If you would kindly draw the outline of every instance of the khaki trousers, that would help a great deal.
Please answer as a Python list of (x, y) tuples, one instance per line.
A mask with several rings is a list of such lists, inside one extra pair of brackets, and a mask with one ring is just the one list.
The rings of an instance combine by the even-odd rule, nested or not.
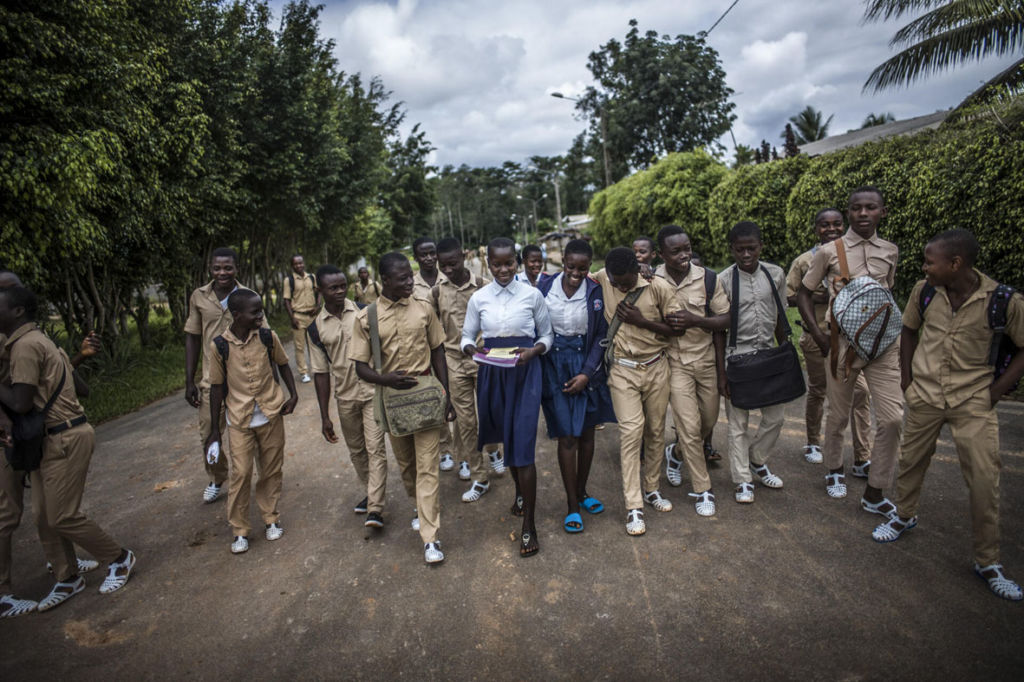
[(450, 398), (457, 417), (451, 427), (454, 432), (454, 449), (457, 460), (469, 462), (472, 481), (487, 483), (489, 466), (486, 458), (481, 451), (477, 450), (478, 422), (476, 407), (476, 390), (477, 378), (475, 372), (469, 373), (455, 372), (450, 369), (448, 374)]
[(439, 448), (439, 453), (446, 453), (451, 454), (456, 450), (451, 431), (452, 426), (447, 422), (440, 427)]
[[(799, 342), (804, 356), (807, 375), (807, 387), (805, 417), (807, 444), (821, 445), (821, 431), (824, 404), (827, 392), (827, 359), (821, 355), (820, 349), (809, 334), (804, 333)], [(871, 442), (870, 423), (870, 398), (866, 378), (861, 374), (855, 383), (852, 408), (852, 434), (855, 462), (861, 462), (870, 459)]]
[[(23, 473), (14, 471), (4, 457), (0, 463), (0, 596), (12, 593), (11, 575), (12, 559), (12, 535), (19, 526), (22, 517), (24, 496)], [(33, 494), (31, 498), (38, 534), (46, 559), (53, 565), (55, 575), (69, 575), (77, 572), (77, 567), (67, 571), (69, 566), (75, 566), (76, 557), (72, 546), (62, 540), (52, 528), (39, 524), (40, 520), (46, 518), (45, 511), (41, 509), (42, 496)], [(33, 489), (42, 489), (41, 475), (37, 471), (30, 474), (30, 484)], [(70, 549), (70, 557), (66, 552)]]
[(121, 555), (122, 547), (94, 522), (87, 518), (80, 508), (88, 471), (95, 444), (95, 435), (92, 425), (83, 424), (44, 439), (44, 453), (39, 472), (32, 477), (33, 495), (43, 498), (37, 503), (32, 503), (37, 515), (37, 525), (50, 527), (61, 539), (65, 566), (54, 565), (56, 580), (64, 581), (77, 573), (77, 561), (73, 543), (77, 543), (99, 561), (107, 563), (115, 561)]
[[(608, 384), (619, 428), (621, 466), (626, 510), (643, 508), (643, 493), (656, 491), (659, 487), (660, 472), (664, 457), (664, 427), (669, 398), (669, 364), (663, 359), (647, 368), (632, 368), (617, 364), (613, 364), (609, 373)], [(646, 443), (641, 483), (641, 446)]]
[(902, 444), (894, 500), (901, 518), (916, 516), (923, 481), (935, 450), (936, 443), (942, 424), (949, 424), (964, 479), (968, 487), (975, 560), (981, 567), (999, 562), (999, 483), (1001, 464), (999, 453), (998, 420), (996, 410), (991, 407), (987, 391), (978, 394), (958, 407), (936, 408), (915, 397), (913, 387), (907, 393), (906, 423)]
[(441, 429), (435, 428), (404, 436), (388, 435), (400, 470), (403, 483), (408, 495), (415, 500), (420, 526), (421, 539), (425, 543), (436, 542), (440, 524), (439, 483), (439, 441)]
[(728, 434), (728, 452), (731, 477), (733, 484), (748, 483), (752, 481), (751, 466), (758, 467), (766, 464), (778, 440), (785, 418), (785, 404), (771, 406), (760, 408), (761, 420), (756, 433), (752, 438), (749, 433), (749, 418), (751, 411), (735, 407), (727, 400)]
[(239, 428), (233, 424), (228, 427), (232, 444), (228, 499), (228, 520), (234, 536), (248, 537), (251, 530), (249, 519), (249, 508), (253, 467), (255, 461), (258, 477), (255, 489), (255, 497), (265, 524), (277, 523), (279, 518), (278, 504), (282, 490), (285, 437), (283, 417), (279, 415), (270, 419), (268, 423), (254, 428)]
[(841, 468), (843, 464), (844, 431), (849, 422), (855, 389), (860, 375), (865, 377), (876, 418), (877, 426), (870, 457), (871, 463), (868, 485), (878, 489), (886, 489), (892, 486), (897, 459), (903, 416), (903, 399), (899, 361), (899, 342), (895, 343), (880, 356), (867, 364), (858, 356), (847, 381), (842, 380), (842, 366), (845, 351), (853, 352), (841, 338), (839, 353), (839, 379), (833, 378), (830, 370), (826, 373), (827, 381), (828, 412), (826, 422), (826, 436), (823, 451), (825, 463), (829, 470)]
[(384, 509), (387, 474), (387, 463), (384, 433), (377, 424), (374, 416), (373, 399), (362, 401), (349, 401), (338, 399), (337, 403), (341, 432), (348, 448), (351, 461), (358, 477), (365, 488), (368, 502), (367, 511), (381, 513)]
[[(210, 405), (209, 401), (210, 391), (209, 387), (202, 387), (200, 391), (199, 422), (200, 439), (202, 451), (202, 458), (207, 475), (215, 483), (222, 484), (228, 477), (229, 443), (223, 436), (227, 436), (226, 407), (222, 407), (219, 424), (219, 428), (222, 435), (221, 448), (221, 455), (216, 463), (211, 465), (207, 461), (205, 453), (205, 443), (211, 432)], [(216, 357), (213, 361), (217, 361)]]
[(309, 374), (309, 370), (307, 362), (307, 337), (306, 330), (315, 319), (317, 314), (311, 314), (295, 312), (293, 314), (298, 324), (298, 329), (293, 329), (293, 338), (295, 350), (296, 363), (299, 374), (304, 375)]
[(714, 422), (709, 419), (713, 412), (716, 421), (719, 408), (719, 396), (717, 382), (717, 369), (713, 353), (708, 357), (684, 365), (670, 355), (668, 359), (670, 374), (670, 402), (677, 435), (678, 449), (688, 469), (693, 492), (702, 493), (712, 488), (703, 451), (705, 421)]

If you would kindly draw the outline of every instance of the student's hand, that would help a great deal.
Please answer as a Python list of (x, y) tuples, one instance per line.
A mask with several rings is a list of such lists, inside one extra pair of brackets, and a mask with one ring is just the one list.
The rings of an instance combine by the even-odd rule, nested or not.
[(640, 269), (639, 276), (643, 278), (647, 281), (651, 281), (655, 275), (655, 271), (649, 264), (645, 263), (640, 263)]
[(813, 339), (819, 348), (823, 357), (827, 357), (830, 352), (830, 338), (825, 334), (816, 326), (808, 332), (812, 334)]
[(719, 394), (726, 399), (730, 399), (730, 394), (728, 386), (728, 382), (726, 374), (724, 370), (718, 372), (718, 386)]
[(288, 399), (286, 400), (282, 407), (281, 414), (284, 415), (289, 415), (293, 413), (297, 404), (298, 400), (298, 395), (293, 395)]
[(573, 377), (563, 385), (563, 392), (569, 395), (575, 395), (585, 390), (589, 383), (589, 376), (582, 373)]
[(478, 349), (474, 344), (468, 344), (464, 349), (464, 354), (471, 356), (479, 353), (485, 355), (490, 351), (486, 348)]
[(687, 329), (698, 325), (702, 318), (689, 311), (681, 309), (677, 311), (672, 312), (665, 316), (665, 320), (675, 331), (684, 331)]
[[(901, 391), (905, 393), (913, 382), (912, 377), (909, 373), (906, 373), (901, 376)], [(992, 400), (993, 406), (998, 398)], [(991, 385), (990, 387), (990, 397), (992, 394)]]
[(85, 358), (93, 356), (99, 353), (102, 349), (102, 345), (99, 337), (91, 330), (82, 342), (79, 353)]
[(292, 329), (298, 330), (299, 328), (299, 323), (297, 319), (293, 316), (292, 316), (290, 320), (290, 322)]
[(204, 444), (204, 457), (205, 459), (205, 454), (209, 449), (213, 442), (221, 442), (221, 434), (218, 427), (213, 427), (211, 431)]
[(446, 399), (445, 417), (445, 421), (450, 422), (455, 421), (456, 417), (455, 411), (450, 399), (451, 398)]
[(534, 357), (539, 353), (535, 347), (529, 348), (517, 348), (513, 351), (517, 356), (517, 360), (516, 365), (519, 366), (525, 365)]
[(185, 399), (188, 404), (195, 408), (200, 408), (200, 393), (198, 387), (191, 381), (186, 382), (185, 395)]
[(407, 375), (405, 371), (397, 371), (386, 374), (381, 377), (383, 385), (400, 390), (412, 388), (418, 384), (418, 380), (413, 376)]
[(335, 433), (332, 422), (329, 418), (324, 418), (322, 421), (322, 434), (329, 443), (337, 443), (339, 439)]
[(1003, 394), (999, 393), (996, 389), (994, 384), (989, 387), (990, 406), (994, 408), (1003, 396)]
[(639, 309), (623, 300), (618, 305), (616, 311), (616, 316), (625, 323), (631, 324), (635, 326), (642, 326), (645, 321), (645, 319)]

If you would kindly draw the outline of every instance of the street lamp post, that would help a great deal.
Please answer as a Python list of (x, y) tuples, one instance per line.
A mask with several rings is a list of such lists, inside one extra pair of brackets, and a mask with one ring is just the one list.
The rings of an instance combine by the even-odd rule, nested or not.
[[(610, 159), (607, 144), (607, 125), (604, 105), (598, 109), (598, 116), (600, 124), (603, 162), (606, 187), (611, 186)], [(560, 92), (552, 92), (550, 96), (579, 103), (580, 99), (567, 96)]]
[[(537, 215), (537, 204), (542, 200), (549, 196), (545, 193), (538, 198), (534, 199), (520, 195), (516, 195), (516, 199), (530, 201), (532, 204), (532, 213), (535, 230), (538, 230)], [(524, 217), (523, 226), (524, 226), (523, 233), (523, 245), (525, 246), (527, 242), (527, 233), (526, 228), (527, 222)]]

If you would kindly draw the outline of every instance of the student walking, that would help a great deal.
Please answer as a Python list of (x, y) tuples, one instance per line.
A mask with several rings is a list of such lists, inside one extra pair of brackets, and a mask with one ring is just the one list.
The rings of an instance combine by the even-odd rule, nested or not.
[(354, 286), (354, 300), (358, 307), (364, 307), (377, 300), (380, 294), (380, 285), (375, 278), (371, 280), (369, 271), (367, 267), (361, 266), (358, 270), (357, 275), (358, 279)]
[(306, 330), (318, 314), (320, 302), (315, 277), (305, 271), (305, 263), (302, 255), (294, 255), (291, 260), (291, 270), (285, 278), (282, 296), (285, 308), (290, 318), (291, 327), (294, 331), (293, 337), (297, 367), (302, 383), (310, 383), (306, 346)]

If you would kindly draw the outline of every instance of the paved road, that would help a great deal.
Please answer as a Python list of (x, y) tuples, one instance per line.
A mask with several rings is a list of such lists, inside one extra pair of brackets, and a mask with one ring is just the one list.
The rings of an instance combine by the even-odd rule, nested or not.
[[(409, 528), (411, 509), (391, 460), (385, 530), (369, 533), (350, 507), (362, 496), (343, 445), (329, 446), (320, 438), (312, 384), (303, 386), (297, 415), (288, 418), (282, 541), (271, 544), (256, 536), (247, 555), (232, 556), (223, 502), (204, 506), (195, 413), (178, 394), (100, 428), (84, 507), (140, 558), (129, 586), (110, 597), (96, 593), (102, 575), (89, 574), (87, 591), (52, 612), (0, 622), (2, 679), (103, 678), (287, 679), (292, 678), (409, 679), (957, 679), (1018, 679), (1024, 658), (1024, 605), (999, 601), (972, 572), (966, 493), (947, 434), (939, 446), (920, 512), (921, 525), (894, 545), (876, 545), (868, 536), (877, 519), (858, 509), (859, 480), (853, 479), (850, 498), (834, 502), (823, 493), (823, 469), (802, 462), (802, 406), (794, 403), (772, 468), (786, 480), (782, 491), (757, 488), (755, 505), (734, 504), (726, 466), (711, 471), (720, 509), (714, 519), (697, 518), (683, 488), (662, 487), (677, 509), (665, 515), (649, 510), (647, 536), (626, 536), (614, 426), (598, 433), (598, 452), (590, 489), (609, 509), (585, 520), (586, 532), (571, 536), (561, 530), (564, 500), (552, 441), (539, 439), (539, 556), (524, 561), (517, 556), (517, 521), (508, 515), (513, 485), (506, 473), (477, 504), (459, 502), (464, 486), (453, 473), (442, 474), (442, 536), (447, 562), (434, 568), (424, 565), (418, 535)], [(1003, 448), (1003, 561), (1024, 579), (1024, 405), (1001, 407)], [(37, 540), (26, 526), (15, 535), (15, 582), (22, 594), (42, 596), (50, 586)], [(725, 427), (718, 426), (714, 443), (725, 448)]]

